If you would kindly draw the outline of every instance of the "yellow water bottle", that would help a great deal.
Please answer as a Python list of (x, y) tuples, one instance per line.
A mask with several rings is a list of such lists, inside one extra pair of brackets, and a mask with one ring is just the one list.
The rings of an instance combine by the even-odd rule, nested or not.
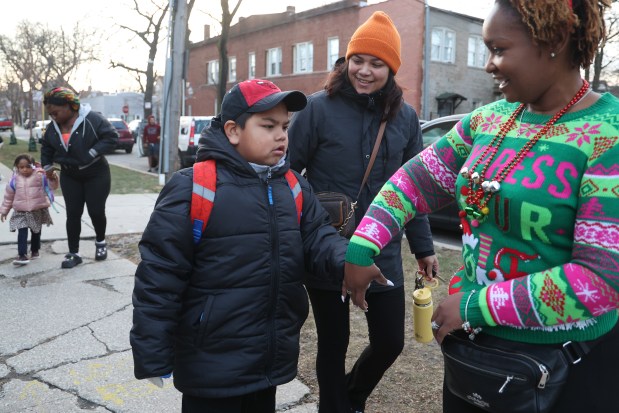
[(413, 312), (414, 334), (416, 341), (423, 343), (430, 343), (434, 338), (431, 325), (431, 319), (433, 312), (433, 307), (431, 291), (428, 287), (424, 287), (415, 290), (413, 293)]

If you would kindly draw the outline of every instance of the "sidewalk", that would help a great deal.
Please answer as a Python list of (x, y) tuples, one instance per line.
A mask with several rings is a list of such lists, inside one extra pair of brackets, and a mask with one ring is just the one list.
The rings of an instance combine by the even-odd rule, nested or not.
[[(136, 265), (108, 250), (107, 261), (94, 262), (94, 232), (86, 210), (84, 214), (80, 250), (84, 263), (73, 269), (60, 269), (60, 263), (67, 250), (66, 241), (64, 199), (58, 196), (55, 203), (58, 213), (51, 209), (54, 226), (43, 228), (42, 237), (44, 244), (40, 258), (24, 266), (13, 266), (12, 261), (17, 255), (16, 234), (9, 231), (6, 221), (0, 229), (0, 390), (0, 413), (33, 412), (123, 412), (132, 413), (155, 412), (180, 412), (181, 396), (168, 379), (163, 389), (134, 378), (129, 336), (132, 320), (131, 296)], [(132, 194), (128, 195), (111, 195), (107, 203), (108, 235), (143, 232), (158, 194)], [(295, 380), (277, 389), (277, 409), (291, 413), (315, 413), (317, 405), (301, 403), (310, 390), (302, 382)], [(0, 163), (0, 198), (11, 175), (10, 169)]]

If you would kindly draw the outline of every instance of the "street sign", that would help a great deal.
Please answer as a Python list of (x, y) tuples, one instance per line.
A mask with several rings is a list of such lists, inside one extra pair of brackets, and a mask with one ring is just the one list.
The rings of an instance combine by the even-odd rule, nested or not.
[(124, 105), (122, 108), (122, 110), (124, 114), (128, 114), (129, 112), (129, 107), (128, 105)]

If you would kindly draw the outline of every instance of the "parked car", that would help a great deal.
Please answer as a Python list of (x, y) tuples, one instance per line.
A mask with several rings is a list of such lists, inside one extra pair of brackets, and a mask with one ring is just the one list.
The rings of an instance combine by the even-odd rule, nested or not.
[[(142, 119), (139, 123), (134, 135), (139, 157), (143, 157), (148, 155), (148, 144), (143, 141), (143, 134), (144, 128), (147, 124), (147, 119)], [(163, 129), (162, 132), (163, 134)]]
[(183, 168), (192, 166), (196, 158), (197, 146), (201, 132), (205, 128), (209, 127), (213, 116), (181, 116), (179, 125), (178, 144), (178, 152), (181, 168)]
[(48, 125), (51, 123), (51, 120), (45, 120), (41, 121), (36, 121), (35, 126), (34, 126), (32, 131), (34, 139), (40, 144), (42, 142), (42, 138)]
[(123, 119), (117, 118), (108, 118), (108, 120), (116, 129), (119, 135), (118, 142), (115, 149), (123, 149), (128, 154), (132, 153), (134, 143), (134, 139), (131, 133), (127, 124)]
[(140, 119), (134, 119), (128, 123), (128, 125), (130, 132), (131, 132), (134, 139), (134, 142), (137, 142), (137, 139), (138, 129), (142, 120)]
[(22, 127), (25, 129), (29, 129), (34, 127), (36, 123), (36, 120), (26, 119), (23, 124)]
[[(420, 121), (424, 148), (430, 145), (443, 136), (461, 119), (466, 115), (464, 114), (454, 114), (426, 121)], [(432, 227), (453, 231), (460, 231), (460, 220), (458, 214), (459, 210), (455, 202), (429, 215), (429, 220)]]
[(12, 131), (14, 127), (13, 121), (10, 118), (6, 117), (0, 117), (0, 131)]

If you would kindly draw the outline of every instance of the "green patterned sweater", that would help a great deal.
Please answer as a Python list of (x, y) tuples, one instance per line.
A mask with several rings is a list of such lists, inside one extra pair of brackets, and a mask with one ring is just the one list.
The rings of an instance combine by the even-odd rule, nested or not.
[[(558, 343), (568, 340), (592, 340), (608, 332), (616, 323), (619, 304), (619, 143), (619, 99), (605, 93), (594, 105), (583, 110), (565, 114), (510, 172), (488, 204), (490, 214), (478, 224), (464, 212), (460, 213), (463, 231), (462, 268), (451, 278), (450, 293), (465, 292), (461, 305), (461, 315), (464, 320), (464, 305), (470, 291), (478, 291), (471, 297), (467, 314), (472, 326), (483, 326), (485, 332), (508, 339), (536, 343)], [(467, 206), (468, 180), (459, 173), (464, 166), (470, 168), (518, 105), (503, 100), (479, 108), (461, 120), (448, 134), (401, 167), (383, 187), (373, 202), (349, 244), (346, 261), (360, 265), (370, 265), (383, 246), (417, 213), (430, 213), (455, 200), (461, 211)], [(517, 120), (488, 166), (485, 177), (494, 177), (545, 124), (552, 117), (525, 112), (522, 119)], [(474, 170), (479, 172), (489, 160), (488, 155)]]

